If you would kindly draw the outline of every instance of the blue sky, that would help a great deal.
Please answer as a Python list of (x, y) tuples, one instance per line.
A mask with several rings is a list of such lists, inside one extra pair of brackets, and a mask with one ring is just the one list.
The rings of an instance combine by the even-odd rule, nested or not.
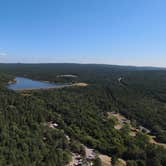
[(26, 63), (63, 62), (86, 63), (101, 63), (127, 65), (152, 66), (166, 66), (166, 1), (164, 0), (0, 0), (0, 62), (22, 62)]

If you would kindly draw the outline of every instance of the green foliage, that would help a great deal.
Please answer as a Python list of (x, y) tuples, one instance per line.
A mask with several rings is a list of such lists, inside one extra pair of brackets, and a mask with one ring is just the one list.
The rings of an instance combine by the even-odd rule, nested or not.
[[(114, 162), (119, 158), (125, 159), (128, 165), (146, 166), (162, 166), (166, 165), (166, 150), (160, 147), (150, 144), (148, 138), (141, 133), (134, 137), (129, 136), (129, 128), (126, 124), (121, 130), (116, 130), (114, 126), (116, 122), (114, 119), (107, 119), (107, 111), (118, 111), (122, 113), (136, 125), (142, 125), (149, 128), (156, 135), (158, 140), (165, 142), (166, 138), (165, 130), (166, 128), (166, 104), (165, 106), (166, 75), (166, 71), (136, 71), (136, 69), (116, 67), (104, 65), (99, 66), (95, 65), (56, 65), (52, 64), (46, 65), (30, 65), (14, 64), (12, 65), (0, 65), (0, 70), (10, 74), (0, 74), (0, 88), (1, 92), (0, 97), (0, 165), (4, 166), (8, 165), (15, 166), (64, 166), (71, 160), (71, 156), (70, 152), (81, 153), (84, 157), (85, 153), (82, 144), (95, 149), (101, 153), (106, 154), (112, 157)], [(74, 87), (52, 90), (39, 90), (23, 93), (17, 93), (5, 88), (4, 84), (13, 79), (13, 75), (25, 76), (40, 80), (46, 80), (56, 82), (81, 82), (83, 81), (89, 83), (89, 86), (80, 88)], [(68, 80), (57, 78), (57, 74), (74, 74), (79, 77)], [(58, 128), (49, 128), (49, 122), (54, 122), (58, 124)], [(118, 78), (124, 76), (123, 82), (119, 83)], [(95, 164), (100, 164), (98, 157)], [(70, 137), (70, 141), (66, 138), (66, 134)]]
[(85, 157), (85, 149), (82, 144), (81, 144), (77, 141), (73, 140), (73, 142), (72, 140), (70, 144), (71, 150), (72, 152), (80, 154), (84, 157)]
[(101, 159), (97, 157), (98, 158), (94, 158), (96, 159), (93, 161), (93, 166), (102, 166), (102, 164)]

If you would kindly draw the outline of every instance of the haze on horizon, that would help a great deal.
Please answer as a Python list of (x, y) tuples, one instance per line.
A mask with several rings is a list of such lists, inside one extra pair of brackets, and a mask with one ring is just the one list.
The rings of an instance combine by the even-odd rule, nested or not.
[(166, 4), (165, 0), (89, 0), (35, 0), (17, 0), (13, 1), (9, 0), (1, 1), (0, 10), (0, 62), (5, 63), (60, 63), (89, 63), (110, 64), (140, 66), (153, 66), (166, 67), (166, 12), (165, 8)]

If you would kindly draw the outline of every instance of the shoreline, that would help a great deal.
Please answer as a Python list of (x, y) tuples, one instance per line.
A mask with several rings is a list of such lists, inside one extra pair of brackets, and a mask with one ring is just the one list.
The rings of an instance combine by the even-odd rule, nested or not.
[(72, 87), (76, 86), (81, 87), (85, 87), (89, 85), (87, 83), (79, 82), (80, 83), (75, 83), (66, 85), (58, 86), (57, 85), (52, 87), (38, 88), (31, 88), (17, 89), (12, 89), (10, 90), (19, 91), (25, 91), (40, 90), (44, 90), (55, 89), (59, 89), (67, 87)]
[(16, 78), (12, 79), (14, 80), (10, 80), (9, 79), (8, 84), (13, 84), (17, 82)]

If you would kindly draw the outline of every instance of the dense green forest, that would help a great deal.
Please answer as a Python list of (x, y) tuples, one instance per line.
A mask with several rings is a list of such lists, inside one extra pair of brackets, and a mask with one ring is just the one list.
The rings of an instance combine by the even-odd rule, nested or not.
[[(144, 68), (128, 67), (105, 65), (91, 65), (69, 64), (0, 64), (0, 91), (1, 89), (0, 101), (0, 165), (4, 166), (8, 165), (13, 166), (59, 166), (67, 165), (71, 159), (71, 153), (76, 151), (84, 155), (84, 151), (81, 147), (81, 143), (96, 150), (100, 153), (108, 155), (112, 157), (113, 165), (117, 159), (121, 158), (125, 160), (129, 166), (166, 166), (166, 149), (156, 145), (150, 144), (147, 135), (139, 132), (135, 137), (130, 136), (128, 127), (124, 126), (121, 130), (114, 129), (115, 121), (107, 118), (107, 113), (113, 111), (121, 113), (137, 125), (142, 125), (150, 129), (153, 134), (157, 136), (157, 140), (166, 144), (166, 70), (157, 68)], [(84, 82), (88, 83), (88, 87), (69, 87), (60, 89), (40, 90), (35, 90), (23, 92), (18, 92), (7, 89), (5, 85), (8, 81), (13, 79), (16, 76), (22, 76), (39, 80), (43, 80), (53, 82)], [(46, 125), (50, 122), (56, 122), (59, 126), (56, 128), (52, 129)], [(69, 73), (78, 77), (56, 77), (59, 75), (64, 75)], [(70, 142), (67, 138), (66, 135), (70, 137)]]

